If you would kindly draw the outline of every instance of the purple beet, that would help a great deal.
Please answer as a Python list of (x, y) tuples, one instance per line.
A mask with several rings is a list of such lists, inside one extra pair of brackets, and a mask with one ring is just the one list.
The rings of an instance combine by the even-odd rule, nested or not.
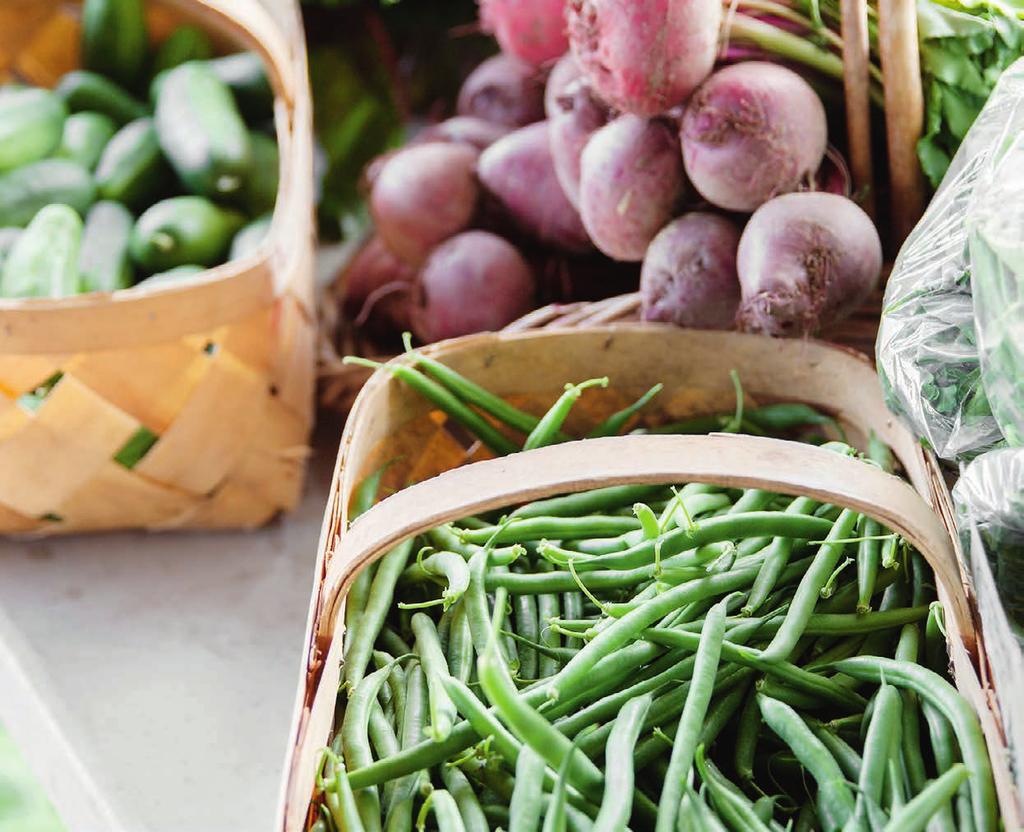
[(576, 80), (567, 86), (549, 111), (550, 139), (551, 152), (557, 177), (570, 202), (579, 209), (580, 195), (581, 163), (583, 151), (593, 135), (608, 122), (609, 112), (603, 103), (595, 96), (587, 83), (582, 80)]
[(539, 121), (544, 118), (544, 78), (542, 73), (532, 66), (506, 54), (499, 54), (484, 61), (466, 79), (459, 94), (456, 111), (462, 116), (474, 116), (493, 123), (515, 128)]

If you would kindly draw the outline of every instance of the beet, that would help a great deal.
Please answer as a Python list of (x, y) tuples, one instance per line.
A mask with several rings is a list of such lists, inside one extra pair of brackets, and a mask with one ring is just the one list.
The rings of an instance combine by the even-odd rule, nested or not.
[(473, 148), (459, 144), (427, 143), (402, 149), (386, 160), (376, 173), (370, 198), (370, 207), (378, 232), (389, 248), (402, 259), (415, 265), (421, 263), (434, 246), (468, 227), (475, 214), (479, 197), (479, 190), (474, 171), (479, 153)]
[(345, 270), (343, 304), (346, 315), (360, 327), (375, 332), (396, 333), (409, 329), (412, 289), (417, 270), (395, 256), (378, 236), (373, 236), (361, 249)]
[(510, 132), (512, 128), (474, 116), (456, 116), (439, 123), (428, 126), (415, 137), (414, 143), (441, 142), (467, 145), (481, 151), (485, 149), (499, 139)]
[(582, 72), (572, 53), (566, 53), (554, 66), (548, 76), (544, 99), (546, 116), (549, 120), (560, 111), (559, 100), (578, 79), (582, 78)]
[(534, 276), (528, 264), (515, 247), (499, 236), (485, 231), (470, 231), (455, 236), (434, 250), (424, 265), (417, 279), (412, 320), (413, 331), (422, 341), (431, 342), (483, 331), (499, 330), (532, 309), (536, 291)]
[(493, 33), (504, 52), (535, 66), (543, 65), (555, 60), (567, 50), (568, 44), (566, 35), (564, 14), (565, 0), (480, 0), (480, 19), (485, 30)]
[(799, 74), (776, 64), (753, 61), (729, 66), (713, 74), (694, 94), (683, 115), (681, 131), (682, 151), (687, 173), (696, 190), (711, 204), (731, 211), (752, 211), (772, 197), (796, 190), (802, 183), (808, 183), (821, 165), (827, 143), (827, 127), (824, 108), (816, 93)]
[(556, 176), (570, 202), (578, 209), (580, 198), (581, 159), (584, 149), (594, 133), (606, 124), (609, 118), (609, 110), (599, 101), (585, 81), (578, 79), (568, 85), (553, 105), (549, 114), (549, 140)]
[(567, 7), (569, 39), (575, 56), (594, 89), (602, 99), (615, 109), (648, 116), (660, 114), (683, 102), (711, 71), (716, 57), (722, 13), (722, 0), (569, 0)]
[(740, 288), (737, 273), (737, 249), (740, 238), (740, 231), (732, 221), (718, 215), (702, 212), (693, 212), (674, 220), (657, 235), (648, 249), (641, 275), (642, 316), (644, 320), (666, 322), (689, 328), (733, 330), (740, 301)]
[(579, 214), (564, 193), (555, 173), (549, 138), (549, 124), (545, 121), (518, 130), (499, 140), (481, 154), (477, 169), (481, 183), (516, 226), (539, 241), (567, 251), (585, 251), (591, 247)]
[(737, 266), (743, 298), (737, 320), (743, 330), (768, 334), (801, 336), (812, 334), (858, 309), (878, 283), (882, 262), (882, 251), (878, 233), (867, 214), (852, 201), (842, 196), (821, 192), (804, 192), (784, 195), (767, 202), (753, 214), (742, 235), (737, 256)]
[(598, 249), (614, 259), (626, 261), (641, 261), (650, 242), (672, 217), (675, 207), (687, 190), (676, 132), (668, 121), (627, 114), (619, 117), (595, 133), (585, 147), (581, 159), (580, 210), (585, 228)]
[(535, 68), (511, 56), (500, 54), (483, 61), (466, 79), (458, 96), (457, 111), (460, 116), (474, 116), (493, 123), (515, 128), (544, 119), (544, 78)]

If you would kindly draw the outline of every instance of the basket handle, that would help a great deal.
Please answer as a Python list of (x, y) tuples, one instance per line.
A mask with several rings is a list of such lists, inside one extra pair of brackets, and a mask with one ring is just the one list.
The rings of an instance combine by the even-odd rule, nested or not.
[(976, 646), (975, 628), (952, 542), (940, 521), (909, 483), (872, 465), (824, 449), (795, 442), (742, 435), (719, 434), (708, 436), (638, 435), (576, 441), (462, 466), (397, 492), (376, 505), (334, 541), (324, 581), (323, 603), (317, 626), (319, 643), (329, 644), (337, 624), (344, 594), (360, 569), (403, 540), (462, 517), (560, 493), (577, 492), (615, 484), (656, 484), (695, 481), (737, 488), (762, 488), (853, 508), (876, 519), (905, 538), (925, 557), (948, 595), (952, 614), (972, 655)]

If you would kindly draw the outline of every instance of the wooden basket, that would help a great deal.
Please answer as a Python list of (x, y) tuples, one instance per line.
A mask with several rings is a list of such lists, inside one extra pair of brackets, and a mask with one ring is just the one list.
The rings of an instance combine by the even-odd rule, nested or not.
[[(994, 763), (1002, 809), (1009, 829), (1020, 826), (1021, 815), (1006, 763), (1006, 744), (991, 698), (985, 649), (950, 534), (953, 513), (936, 460), (886, 411), (872, 366), (863, 356), (814, 341), (773, 340), (751, 335), (683, 330), (668, 326), (624, 324), (580, 329), (478, 335), (436, 345), (425, 352), (528, 411), (541, 414), (569, 381), (607, 374), (610, 388), (590, 390), (572, 413), (571, 431), (585, 431), (656, 383), (666, 384), (649, 417), (654, 424), (733, 408), (735, 398), (728, 371), (737, 368), (748, 396), (759, 404), (779, 400), (807, 402), (836, 416), (854, 443), (863, 446), (872, 429), (892, 447), (911, 484), (864, 465), (806, 445), (749, 437), (635, 436), (577, 442), (491, 460), (475, 444), (467, 449), (460, 438), (466, 434), (385, 372), (376, 373), (360, 394), (344, 432), (321, 539), (307, 634), (307, 655), (299, 690), (277, 829), (299, 832), (305, 828), (319, 750), (330, 741), (339, 684), (345, 593), (358, 571), (398, 541), (443, 522), (527, 500), (616, 483), (699, 481), (809, 495), (867, 512), (910, 539), (934, 567), (947, 615), (949, 647), (958, 687), (979, 711)], [(391, 459), (384, 484), (398, 490), (349, 528), (348, 505), (361, 478)]]
[[(255, 0), (150, 0), (146, 5), (151, 34), (158, 41), (183, 21), (203, 26), (222, 51), (255, 50), (264, 58), (275, 93), (275, 122), (281, 158), (280, 185), (271, 231), (258, 253), (174, 283), (59, 299), (0, 300), (0, 532), (49, 534), (132, 527), (156, 529), (254, 527), (295, 506), (303, 479), (313, 400), (315, 321), (312, 295), (314, 251), (311, 114), (304, 45), (296, 6), (291, 34), (286, 37)], [(19, 79), (46, 87), (78, 64), (79, 4), (60, 0), (0, 0), (0, 80)], [(114, 456), (144, 428), (159, 438), (131, 470), (115, 462)], [(63, 376), (35, 413), (15, 402), (59, 372)]]
[[(877, 221), (880, 214), (887, 218), (881, 235), (895, 251), (919, 220), (927, 201), (927, 188), (915, 151), (925, 123), (915, 0), (884, 0), (878, 3), (878, 42), (884, 91), (885, 147), (873, 148), (870, 59), (867, 0), (840, 0), (844, 49), (842, 56), (847, 153), (855, 193), (863, 195), (863, 207)], [(321, 403), (345, 414), (369, 374), (362, 368), (342, 364), (338, 355), (357, 354), (384, 360), (389, 358), (372, 339), (367, 339), (341, 311), (348, 276), (344, 268), (325, 293), (320, 355)], [(546, 306), (512, 327), (519, 329), (529, 326), (583, 326), (639, 318), (639, 295), (633, 294), (598, 302)], [(881, 306), (880, 290), (855, 317), (824, 333), (830, 341), (850, 344), (872, 354)], [(878, 188), (876, 159), (885, 156), (887, 174), (884, 187)], [(888, 194), (886, 211), (876, 211), (878, 194)], [(723, 28), (728, 38), (728, 14)]]

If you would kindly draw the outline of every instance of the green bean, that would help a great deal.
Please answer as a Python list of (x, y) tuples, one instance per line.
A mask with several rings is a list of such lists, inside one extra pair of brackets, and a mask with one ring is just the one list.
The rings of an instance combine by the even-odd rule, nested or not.
[(667, 491), (663, 485), (626, 485), (602, 488), (531, 502), (516, 509), (509, 516), (515, 518), (548, 517), (574, 517), (600, 513), (625, 506), (629, 506), (638, 501), (647, 501), (662, 495)]
[(727, 598), (709, 610), (699, 639), (693, 675), (677, 730), (659, 804), (659, 809), (656, 832), (673, 832), (682, 795), (682, 782), (689, 774), (697, 744), (699, 732), (706, 716), (723, 647), (727, 602)]
[(805, 720), (813, 733), (823, 744), (836, 760), (846, 778), (852, 782), (857, 782), (860, 777), (863, 762), (861, 756), (827, 724), (815, 719), (806, 718)]
[(830, 576), (843, 552), (846, 544), (838, 541), (844, 540), (854, 528), (859, 516), (851, 510), (844, 510), (840, 517), (832, 527), (798, 587), (782, 625), (762, 654), (766, 661), (787, 658), (803, 634), (808, 620), (813, 613), (821, 590)]
[[(415, 747), (423, 738), (425, 721), (428, 708), (425, 676), (421, 666), (418, 662), (410, 668), (407, 677), (405, 714), (400, 729), (400, 744), (402, 752)], [(392, 778), (385, 781), (396, 783), (387, 812), (389, 822), (392, 814), (397, 813), (401, 818), (410, 813), (417, 786), (418, 773), (412, 773), (400, 778)]]
[[(789, 537), (776, 537), (771, 541), (760, 570), (743, 609), (743, 615), (751, 615), (761, 609), (776, 584), (781, 573), (789, 562), (795, 543), (794, 539)], [(818, 502), (805, 497), (799, 497), (794, 499), (786, 509), (786, 514), (809, 515), (817, 508)]]
[(947, 806), (959, 788), (969, 778), (969, 769), (962, 764), (957, 764), (930, 783), (910, 801), (892, 814), (884, 832), (921, 832), (928, 826), (929, 822), (942, 808)]
[(538, 651), (530, 644), (539, 638), (537, 602), (533, 595), (523, 594), (517, 594), (512, 597), (514, 627), (517, 633), (522, 639), (519, 644), (520, 677), (528, 679), (538, 678)]
[(348, 654), (354, 637), (360, 633), (360, 624), (368, 600), (370, 596), (370, 589), (377, 564), (373, 563), (366, 566), (359, 572), (345, 598), (345, 631), (343, 639), (343, 654)]
[(456, 767), (451, 765), (441, 766), (441, 777), (445, 788), (453, 797), (466, 832), (489, 832), (489, 826), (475, 791), (463, 772)]
[(837, 662), (834, 666), (835, 670), (865, 681), (879, 683), (883, 680), (889, 684), (914, 690), (920, 698), (935, 706), (952, 725), (960, 747), (964, 762), (970, 771), (971, 799), (974, 823), (978, 832), (988, 832), (998, 827), (997, 805), (990, 761), (977, 717), (969, 704), (952, 686), (936, 673), (919, 666), (878, 657), (855, 657)]
[(452, 611), (450, 631), (446, 656), (450, 672), (456, 678), (463, 682), (468, 682), (472, 675), (475, 657), (472, 637), (466, 605), (464, 603), (456, 606)]
[(808, 425), (822, 425), (833, 426), (841, 433), (838, 423), (834, 418), (822, 413), (811, 406), (801, 403), (787, 403), (767, 405), (747, 410), (745, 415), (747, 419), (764, 430), (777, 433)]
[(728, 512), (730, 514), (746, 513), (766, 509), (776, 496), (773, 492), (768, 491), (761, 489), (747, 489), (736, 503), (732, 505)]
[(831, 830), (840, 830), (854, 813), (855, 801), (838, 764), (825, 746), (815, 736), (795, 711), (786, 704), (759, 694), (758, 701), (764, 721), (795, 754), (803, 767), (808, 771), (818, 784), (818, 806), (824, 828)]
[(803, 805), (797, 817), (794, 832), (814, 832), (818, 829), (817, 816), (812, 802), (808, 802)]
[[(539, 642), (532, 641), (511, 631), (503, 631), (503, 635), (510, 637), (519, 645), (524, 645), (528, 647), (537, 654), (538, 657), (546, 657), (552, 660), (559, 666), (567, 662), (577, 651), (573, 648), (565, 647), (551, 648), (544, 645)], [(517, 597), (530, 597), (528, 596), (514, 596)]]
[(618, 435), (630, 418), (647, 406), (663, 389), (663, 385), (659, 383), (655, 385), (632, 404), (610, 416), (588, 434), (588, 438), (597, 438)]
[(517, 446), (490, 423), (446, 388), (406, 364), (394, 362), (382, 365), (354, 357), (346, 357), (344, 362), (358, 364), (384, 370), (402, 381), (472, 433), (494, 452), (502, 457), (520, 450)]
[(705, 757), (704, 746), (700, 745), (696, 750), (696, 763), (702, 779), (708, 789), (715, 806), (726, 823), (733, 828), (746, 830), (750, 832), (769, 832), (770, 827), (759, 818), (749, 800), (740, 796), (719, 770)]
[(715, 701), (708, 712), (707, 718), (701, 732), (699, 742), (706, 747), (713, 745), (718, 736), (728, 723), (733, 719), (748, 695), (749, 687), (747, 683), (754, 673), (752, 670), (745, 668), (736, 675), (738, 683), (729, 689), (726, 694)]
[[(355, 768), (369, 765), (374, 761), (368, 734), (371, 710), (381, 688), (385, 683), (392, 669), (388, 666), (370, 674), (360, 681), (352, 691), (344, 713), (340, 735), (345, 759)], [(380, 798), (376, 788), (360, 789), (355, 799), (359, 814), (367, 830), (379, 830), (381, 810)]]
[(465, 594), (463, 603), (469, 623), (474, 648), (477, 654), (482, 654), (488, 645), (490, 637), (490, 621), (491, 613), (486, 588), (489, 555), (487, 549), (480, 549), (471, 558), (469, 563), (470, 573), (470, 584)]
[(724, 425), (723, 419), (727, 421), (729, 417), (718, 414), (716, 415), (705, 415), (694, 417), (689, 419), (647, 429), (639, 432), (654, 434), (705, 434), (719, 431)]
[(605, 755), (606, 767), (604, 791), (601, 807), (593, 828), (595, 832), (618, 832), (626, 827), (630, 817), (634, 790), (634, 750), (647, 713), (652, 701), (649, 693), (630, 700), (624, 705), (617, 716), (607, 742)]
[(524, 452), (549, 445), (557, 441), (559, 433), (572, 408), (586, 389), (596, 386), (607, 387), (609, 381), (607, 377), (592, 379), (575, 385), (567, 384), (563, 393), (530, 433), (523, 446)]
[[(440, 601), (445, 611), (460, 600), (468, 586), (470, 578), (468, 566), (463, 557), (453, 552), (439, 551), (407, 567), (399, 579), (404, 582), (426, 580), (444, 579), (445, 586)], [(422, 604), (398, 604), (400, 609), (414, 609), (437, 605), (436, 600)]]
[(753, 811), (762, 822), (770, 825), (774, 816), (776, 798), (768, 795), (763, 795), (753, 803)]
[(396, 632), (390, 627), (385, 624), (381, 629), (378, 639), (381, 647), (389, 653), (395, 656), (407, 655), (412, 653), (412, 647)]
[(863, 823), (867, 822), (867, 801), (881, 802), (888, 764), (894, 752), (899, 749), (899, 731), (901, 716), (901, 698), (896, 688), (883, 684), (877, 694), (864, 745), (864, 754), (858, 782), (859, 796), (857, 802), (857, 817)]
[(429, 794), (421, 808), (417, 822), (417, 828), (421, 830), (425, 829), (427, 815), (432, 808), (439, 832), (467, 832), (462, 820), (458, 806), (451, 794), (444, 790), (435, 789)]
[(899, 564), (899, 538), (895, 536), (883, 540), (880, 555), (881, 566), (885, 569), (893, 569)]
[(381, 559), (372, 583), (368, 600), (345, 652), (345, 683), (350, 690), (354, 689), (363, 677), (372, 655), (374, 645), (381, 631), (392, 603), (396, 584), (412, 550), (413, 540), (407, 540), (390, 551)]
[(412, 630), (416, 639), (416, 649), (426, 677), (430, 715), (430, 723), (426, 730), (427, 735), (436, 741), (443, 741), (450, 735), (457, 713), (455, 706), (448, 695), (443, 682), (450, 672), (433, 620), (423, 613), (416, 613), (412, 619)]
[(946, 646), (944, 615), (943, 607), (938, 601), (930, 603), (925, 630), (925, 663), (927, 667), (937, 674), (943, 675), (948, 673), (949, 663)]
[[(831, 679), (805, 670), (787, 661), (766, 658), (766, 652), (725, 641), (721, 646), (723, 660), (752, 668), (769, 675), (797, 690), (808, 693), (837, 706), (860, 710), (867, 704), (860, 695), (838, 684)], [(697, 649), (700, 639), (697, 634), (678, 630), (653, 629), (644, 631), (643, 637), (666, 646)]]
[(877, 538), (882, 532), (882, 527), (878, 522), (865, 516), (862, 522), (860, 532), (863, 538), (858, 545), (857, 560), (857, 578), (859, 591), (857, 609), (858, 613), (865, 613), (871, 610), (871, 599), (873, 595), (881, 558), (881, 540)]
[(571, 741), (551, 726), (549, 722), (526, 702), (517, 691), (498, 647), (497, 634), (492, 634), (490, 643), (478, 660), (478, 677), (485, 694), (503, 721), (520, 740), (528, 744), (544, 757), (551, 766), (557, 768), (568, 754), (570, 759), (568, 774), (570, 780), (587, 798), (599, 800), (602, 789), (602, 775), (590, 760), (572, 745)]
[(405, 708), (407, 681), (405, 672), (393, 656), (383, 651), (374, 650), (372, 657), (376, 669), (380, 669), (388, 665), (392, 668), (387, 680), (387, 685), (390, 690), (395, 707), (396, 724), (401, 725), (403, 721)]
[[(920, 701), (920, 707), (928, 726), (930, 742), (937, 772), (942, 773), (952, 768), (959, 758), (958, 752), (950, 723), (936, 708), (926, 701)], [(936, 832), (953, 832), (958, 829), (953, 816), (952, 806), (942, 806), (935, 819)], [(958, 812), (966, 822), (959, 825), (963, 827), (973, 826), (970, 819), (969, 790), (966, 784), (961, 786), (961, 795), (957, 797)]]
[[(455, 552), (468, 561), (482, 547), (471, 544), (464, 543), (456, 532), (452, 524), (445, 524), (434, 528), (425, 533), (427, 540), (435, 549)], [(489, 552), (489, 563), (496, 565), (509, 565), (526, 554), (526, 549), (522, 546), (517, 544), (512, 546), (491, 548)]]
[(887, 807), (890, 813), (895, 813), (907, 802), (904, 784), (905, 778), (905, 773), (902, 768), (902, 760), (898, 755), (900, 750), (896, 748), (896, 755), (888, 759), (886, 783), (887, 787)]
[(510, 764), (515, 765), (520, 752), (520, 743), (483, 704), (466, 684), (454, 677), (449, 676), (444, 681), (445, 688), (460, 714), (469, 721), (477, 735), (484, 738), (490, 737), (496, 749)]
[(636, 517), (624, 517), (612, 515), (588, 515), (580, 517), (529, 517), (512, 520), (504, 524), (478, 529), (461, 530), (460, 537), (464, 542), (482, 545), (490, 543), (503, 544), (550, 539), (565, 540), (618, 535), (642, 527)]
[(321, 768), (327, 759), (332, 763), (332, 776), (326, 780), (321, 780), (320, 787), (325, 793), (330, 814), (336, 828), (345, 830), (345, 832), (365, 832), (365, 827), (351, 786), (347, 776), (343, 756), (331, 749), (324, 749), (324, 761), (321, 761)]
[(807, 539), (817, 539), (832, 532), (833, 524), (829, 521), (814, 517), (762, 511), (707, 518), (696, 522), (691, 526), (670, 531), (656, 541), (643, 541), (623, 551), (593, 557), (578, 563), (580, 572), (604, 569), (630, 569), (654, 562), (656, 548), (660, 547), (661, 557), (666, 558), (703, 545), (762, 534)]
[(734, 768), (741, 781), (746, 784), (752, 784), (754, 779), (754, 764), (756, 753), (758, 737), (761, 725), (760, 711), (755, 696), (748, 696), (740, 713), (734, 750)]
[[(483, 807), (484, 814), (489, 824), (497, 828), (503, 829), (507, 829), (512, 832), (509, 808), (504, 805), (493, 803), (486, 803)], [(538, 827), (532, 827), (530, 832), (534, 832)]]
[[(546, 648), (557, 649), (561, 647), (561, 638), (558, 632), (550, 626), (551, 619), (559, 617), (560, 611), (559, 597), (557, 593), (543, 593), (537, 595), (538, 626), (541, 642)], [(552, 676), (559, 671), (561, 664), (548, 655), (541, 653), (538, 660), (538, 677), (544, 679)], [(545, 561), (538, 561), (536, 567), (537, 573), (551, 572), (554, 568)]]
[(509, 807), (509, 832), (537, 832), (540, 826), (544, 777), (546, 769), (545, 761), (532, 747), (524, 746), (515, 765), (515, 785)]
[(561, 608), (566, 618), (582, 618), (584, 613), (584, 601), (582, 593), (578, 589), (573, 591), (563, 592), (561, 600)]
[(516, 408), (500, 397), (471, 381), (442, 363), (421, 353), (413, 351), (408, 354), (414, 365), (421, 368), (459, 398), (483, 411), (509, 426), (525, 434), (530, 433), (541, 420)]
[(570, 750), (559, 767), (557, 781), (546, 810), (541, 832), (566, 832), (567, 828), (566, 807), (566, 791), (568, 783), (568, 776), (571, 765), (571, 755), (574, 748)]

